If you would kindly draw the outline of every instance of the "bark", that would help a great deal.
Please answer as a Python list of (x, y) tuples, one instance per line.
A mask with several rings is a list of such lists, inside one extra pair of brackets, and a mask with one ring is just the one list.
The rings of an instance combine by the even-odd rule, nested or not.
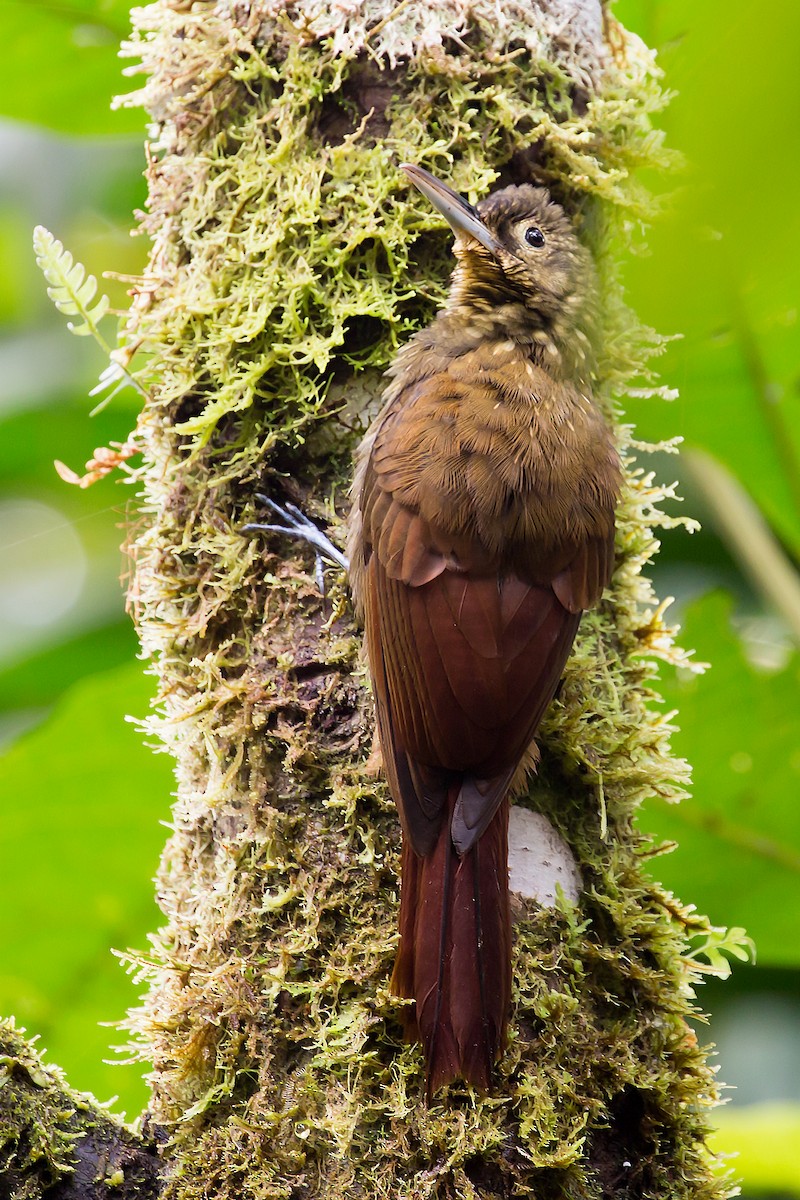
[[(660, 343), (624, 306), (616, 258), (650, 208), (634, 172), (666, 160), (649, 118), (662, 101), (653, 59), (591, 0), (491, 0), (318, 2), (159, 0), (134, 14), (138, 31), (128, 51), (141, 56), (149, 79), (136, 99), (150, 110), (149, 202), (140, 224), (153, 243), (148, 274), (135, 293), (127, 339), (148, 356), (138, 375), (150, 392), (137, 432), (143, 450), (141, 523), (133, 538), (132, 613), (159, 680), (154, 730), (176, 759), (177, 803), (157, 887), (166, 922), (138, 967), (149, 993), (130, 1023), (135, 1047), (154, 1067), (148, 1125), (162, 1140), (165, 1197), (605, 1197), (713, 1198), (729, 1193), (705, 1149), (706, 1111), (716, 1098), (713, 1076), (688, 1022), (697, 972), (686, 939), (712, 932), (648, 878), (652, 849), (633, 824), (642, 798), (681, 796), (688, 771), (669, 751), (669, 724), (654, 707), (655, 659), (681, 660), (642, 570), (657, 548), (653, 528), (671, 523), (658, 509), (668, 496), (637, 463), (617, 406), (627, 387), (648, 385), (647, 359)], [(495, 182), (543, 182), (567, 208), (596, 256), (602, 281), (606, 347), (598, 389), (628, 463), (614, 583), (598, 612), (587, 615), (543, 735), (540, 769), (515, 821), (517, 878), (512, 1036), (494, 1096), (478, 1097), (454, 1085), (426, 1108), (420, 1048), (403, 1044), (399, 1002), (387, 992), (396, 939), (399, 830), (395, 812), (370, 757), (374, 723), (343, 579), (330, 578), (327, 602), (316, 591), (310, 555), (283, 540), (242, 535), (258, 490), (301, 504), (340, 538), (353, 447), (377, 406), (382, 374), (402, 339), (430, 317), (444, 294), (451, 263), (447, 231), (395, 170), (403, 160), (424, 164), (476, 199)], [(555, 879), (527, 868), (557, 857)]]

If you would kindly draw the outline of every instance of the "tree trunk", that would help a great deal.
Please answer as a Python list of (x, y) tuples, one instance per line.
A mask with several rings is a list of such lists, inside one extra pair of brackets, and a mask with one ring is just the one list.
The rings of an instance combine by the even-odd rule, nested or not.
[[(668, 721), (652, 708), (655, 659), (680, 660), (642, 570), (657, 547), (651, 529), (671, 522), (657, 510), (667, 496), (639, 466), (615, 402), (634, 381), (647, 384), (646, 360), (660, 343), (624, 306), (615, 260), (650, 205), (632, 172), (667, 159), (648, 117), (662, 103), (651, 55), (592, 0), (384, 1), (160, 0), (134, 13), (147, 81), (139, 97), (155, 123), (148, 165), (150, 268), (134, 299), (129, 333), (150, 357), (139, 375), (153, 397), (141, 415), (143, 518), (133, 538), (132, 612), (160, 683), (154, 730), (176, 759), (177, 803), (157, 886), (166, 922), (139, 968), (150, 990), (130, 1025), (142, 1056), (153, 1063), (150, 1127), (163, 1135), (164, 1194), (176, 1198), (503, 1197), (724, 1197), (731, 1188), (714, 1170), (703, 1140), (715, 1082), (688, 1022), (695, 973), (686, 937), (710, 932), (648, 878), (649, 847), (632, 823), (643, 797), (680, 797), (688, 769), (670, 754)], [(543, 726), (541, 766), (512, 821), (512, 886), (516, 891), (512, 1032), (492, 1096), (478, 1097), (454, 1084), (426, 1108), (421, 1050), (402, 1039), (401, 1004), (387, 989), (395, 949), (400, 831), (393, 804), (370, 762), (373, 716), (343, 579), (329, 577), (329, 599), (319, 597), (309, 552), (285, 539), (241, 534), (258, 513), (255, 491), (303, 505), (340, 541), (353, 447), (378, 406), (382, 373), (409, 332), (430, 320), (447, 287), (450, 233), (397, 171), (399, 161), (420, 162), (476, 200), (496, 182), (543, 182), (574, 217), (598, 259), (606, 336), (599, 393), (628, 462), (614, 583), (598, 611), (585, 615), (559, 696)]]

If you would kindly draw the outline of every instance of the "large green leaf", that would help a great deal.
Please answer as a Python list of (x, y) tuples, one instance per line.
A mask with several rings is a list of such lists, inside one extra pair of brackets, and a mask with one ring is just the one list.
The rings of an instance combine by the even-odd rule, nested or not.
[(694, 0), (619, 0), (614, 11), (660, 50), (659, 61), (676, 96), (661, 120), (670, 144), (687, 155), (688, 169), (670, 210), (648, 236), (652, 254), (631, 264), (628, 274), (630, 297), (637, 310), (661, 331), (684, 335), (670, 347), (661, 367), (664, 379), (681, 390), (680, 399), (670, 407), (654, 401), (632, 401), (628, 407), (644, 435), (657, 440), (678, 433), (727, 464), (752, 493), (775, 528), (797, 553), (800, 549), (800, 398), (796, 392), (800, 360), (797, 293), (800, 210), (795, 200), (800, 182), (800, 158), (790, 150), (796, 142), (796, 48), (800, 41), (800, 5), (778, 2), (762, 12), (746, 0), (698, 5)]
[(103, 638), (104, 650), (111, 656), (101, 662), (99, 642), (58, 651), (58, 642), (88, 636), (91, 629), (117, 623), (129, 658), (133, 658), (133, 638), (122, 627), (124, 601), (119, 576), (126, 563), (120, 548), (126, 506), (133, 494), (112, 477), (85, 491), (61, 483), (52, 464), (57, 457), (79, 472), (95, 447), (126, 438), (131, 416), (114, 408), (90, 422), (83, 399), (15, 413), (0, 422), (0, 555), (0, 609), (4, 615), (0, 633), (0, 722), (11, 710), (46, 706), (71, 682), (98, 667), (115, 665), (123, 658), (113, 638)]
[(789, 1196), (800, 1196), (800, 1156), (797, 1149), (800, 1144), (800, 1103), (774, 1103), (737, 1107), (727, 1107), (714, 1114), (718, 1128), (712, 1136), (711, 1145), (716, 1152), (729, 1156), (735, 1175), (740, 1178), (746, 1195)]
[(68, 692), (49, 721), (24, 738), (0, 760), (0, 792), (4, 796), (0, 840), (0, 910), (5, 917), (0, 948), (0, 1012), (13, 1013), (31, 1034), (39, 1033), (53, 1060), (66, 1068), (71, 1084), (105, 1098), (117, 1093), (131, 1114), (142, 1106), (145, 1096), (139, 1069), (103, 1064), (120, 1036), (96, 1022), (120, 1020), (137, 995), (110, 949), (146, 946), (146, 933), (158, 924), (151, 880), (164, 836), (159, 821), (168, 815), (171, 774), (167, 758), (153, 755), (124, 717), (146, 714), (152, 684), (134, 664), (84, 680)]
[(0, 713), (17, 709), (40, 709), (51, 705), (61, 694), (87, 674), (93, 674), (134, 660), (138, 647), (133, 627), (126, 618), (94, 629), (34, 652), (22, 660), (0, 669)]
[(654, 864), (655, 873), (685, 901), (694, 903), (718, 925), (745, 926), (756, 944), (760, 964), (800, 965), (800, 777), (800, 656), (794, 653), (783, 670), (769, 674), (752, 667), (730, 625), (730, 598), (716, 592), (690, 607), (682, 641), (697, 648), (698, 659), (713, 664), (706, 674), (682, 680), (666, 679), (661, 687), (669, 707), (679, 709), (674, 747), (694, 765), (694, 795), (675, 808), (653, 800), (639, 818), (642, 828), (660, 838), (677, 840), (679, 849)]
[(4, 49), (3, 77), (0, 110), (5, 117), (40, 124), (66, 133), (79, 134), (120, 133), (143, 130), (144, 116), (140, 111), (124, 109), (112, 113), (110, 103), (114, 96), (132, 89), (121, 74), (122, 64), (118, 56), (119, 42), (130, 32), (129, 5), (122, 0), (70, 0), (62, 4), (54, 0), (0, 0), (0, 42)]
[[(78, 472), (82, 472), (95, 447), (108, 446), (113, 441), (124, 441), (129, 435), (132, 424), (133, 399), (122, 392), (112, 405), (90, 419), (88, 413), (93, 401), (81, 395), (62, 397), (54, 395), (40, 408), (14, 412), (4, 419), (0, 418), (0, 477), (5, 495), (31, 495), (57, 501), (71, 519), (87, 521), (105, 514), (118, 544), (123, 539), (121, 519), (131, 498), (131, 488), (124, 485), (122, 476), (113, 474), (88, 490), (67, 487), (59, 480), (53, 465), (54, 458), (62, 459)], [(93, 360), (100, 357), (91, 344), (88, 356)], [(74, 340), (81, 348), (87, 343)]]

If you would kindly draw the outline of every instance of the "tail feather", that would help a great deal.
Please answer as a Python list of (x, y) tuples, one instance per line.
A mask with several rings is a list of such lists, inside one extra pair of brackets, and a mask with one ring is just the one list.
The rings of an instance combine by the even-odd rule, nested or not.
[[(504, 1040), (510, 996), (510, 924), (508, 898), (507, 851), (508, 802), (503, 802), (480, 840), (461, 858), (453, 846), (450, 819), (444, 821), (434, 850), (423, 858), (414, 852), (407, 840), (404, 844), (400, 922), (401, 944), (391, 984), (395, 993), (415, 999), (415, 1011), (407, 1032), (421, 1039), (425, 1051), (428, 1098), (443, 1084), (460, 1077), (483, 1092), (490, 1089), (493, 1066)], [(459, 789), (451, 789), (449, 810), (451, 817)]]

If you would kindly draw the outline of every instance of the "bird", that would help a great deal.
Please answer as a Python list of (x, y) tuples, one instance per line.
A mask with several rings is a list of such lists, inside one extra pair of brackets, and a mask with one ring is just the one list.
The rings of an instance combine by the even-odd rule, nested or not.
[(366, 433), (357, 456), (348, 529), (349, 585), (363, 625), (383, 765), (402, 828), (399, 947), (391, 983), (393, 993), (408, 1000), (407, 1033), (423, 1044), (428, 1102), (445, 1085), (460, 1080), (482, 1094), (488, 1092), (507, 1038), (512, 972), (507, 843), (510, 796), (537, 762), (536, 732), (558, 688), (583, 612), (597, 604), (612, 576), (621, 469), (611, 430), (595, 399), (600, 318), (595, 264), (569, 216), (545, 188), (529, 183), (503, 187), (473, 206), (425, 168), (403, 163), (406, 177), (446, 220), (454, 234), (455, 266), (446, 302), (432, 321), (402, 347), (388, 371), (382, 409)]

